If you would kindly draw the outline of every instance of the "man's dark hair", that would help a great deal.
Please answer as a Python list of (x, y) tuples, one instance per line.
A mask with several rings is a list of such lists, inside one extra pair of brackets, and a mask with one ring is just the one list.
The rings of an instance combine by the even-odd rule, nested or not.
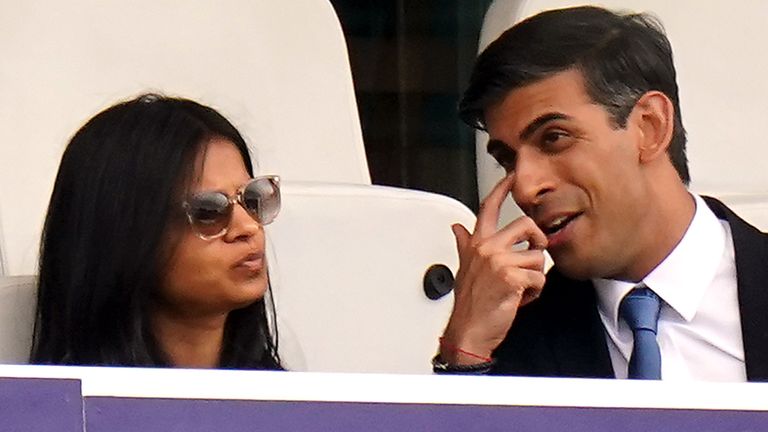
[(659, 21), (646, 14), (618, 14), (598, 7), (578, 7), (547, 11), (522, 21), (505, 32), (478, 56), (468, 87), (459, 105), (459, 114), (462, 120), (474, 128), (484, 129), (484, 111), (490, 106), (502, 100), (510, 91), (569, 69), (579, 70), (584, 77), (587, 94), (609, 112), (616, 127), (625, 128), (627, 118), (639, 98), (648, 91), (660, 91), (672, 101), (674, 108), (674, 128), (668, 154), (683, 183), (688, 184), (690, 180), (685, 149), (686, 135), (681, 118), (675, 68), (673, 62), (671, 46)]

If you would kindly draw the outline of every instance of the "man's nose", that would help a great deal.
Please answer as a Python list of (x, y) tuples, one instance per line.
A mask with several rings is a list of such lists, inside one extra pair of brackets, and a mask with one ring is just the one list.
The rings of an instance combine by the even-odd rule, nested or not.
[(555, 189), (555, 175), (550, 158), (540, 152), (536, 149), (530, 149), (525, 151), (519, 151), (517, 157), (514, 172), (515, 179), (511, 189), (512, 195), (515, 201), (525, 212), (533, 206), (538, 205), (543, 196)]

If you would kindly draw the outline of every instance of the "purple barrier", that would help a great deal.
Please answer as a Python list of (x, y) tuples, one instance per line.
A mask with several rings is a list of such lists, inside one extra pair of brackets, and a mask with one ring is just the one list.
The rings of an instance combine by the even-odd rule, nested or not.
[(711, 410), (539, 407), (369, 403), (247, 401), (227, 400), (198, 400), (85, 397), (87, 432), (126, 432), (131, 431), (154, 432), (180, 431), (189, 432), (279, 431), (390, 432), (416, 431), (465, 432), (471, 431), (604, 432), (690, 432), (768, 431), (768, 412)]
[(29, 366), (7, 366), (0, 366), (0, 431), (65, 432), (174, 432), (296, 431), (371, 432), (433, 431), (448, 432), (496, 431), (585, 432), (756, 432), (768, 431), (768, 384), (750, 383), (682, 383), (622, 382), (614, 380), (566, 380), (507, 378), (294, 373), (246, 371), (217, 371)]
[(0, 431), (50, 432), (83, 432), (83, 399), (81, 395), (80, 381), (71, 379), (10, 378), (0, 378)]

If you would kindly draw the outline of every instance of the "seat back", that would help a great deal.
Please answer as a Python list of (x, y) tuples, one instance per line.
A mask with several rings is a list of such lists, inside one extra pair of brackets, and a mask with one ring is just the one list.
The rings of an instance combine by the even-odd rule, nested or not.
[(426, 270), (434, 264), (444, 264), (455, 272), (459, 263), (450, 224), (462, 223), (469, 229), (473, 229), (475, 217), (465, 206), (450, 198), (429, 193), (376, 186), (298, 183), (284, 185), (284, 206), (277, 220), (266, 228), (273, 256), (269, 260), (279, 319), (287, 327), (282, 339), (298, 345), (299, 352), (285, 352), (288, 367), (300, 370), (321, 371), (431, 373), (429, 360), (435, 353), (438, 341), (452, 308), (452, 293), (437, 300), (430, 300), (424, 294), (423, 281)]
[(332, 6), (327, 0), (250, 0), (181, 2), (173, 0), (138, 0), (130, 2), (90, 0), (71, 0), (64, 2), (5, 2), (0, 13), (0, 92), (5, 103), (0, 104), (0, 247), (4, 252), (6, 274), (28, 274), (34, 271), (42, 220), (64, 145), (75, 131), (95, 113), (117, 102), (151, 90), (191, 98), (217, 108), (243, 132), (262, 173), (276, 173), (289, 180), (342, 182), (366, 185), (370, 182), (344, 36)]
[[(444, 264), (453, 272), (457, 271), (458, 260), (450, 224), (461, 223), (472, 230), (475, 218), (471, 211), (457, 201), (440, 195), (381, 186), (284, 182), (283, 187), (283, 208), (277, 220), (267, 227), (270, 274), (278, 317), (281, 355), (290, 370), (356, 372), (428, 373), (432, 370), (429, 363), (452, 307), (453, 292), (432, 301), (424, 293), (423, 282), (427, 269), (436, 264)], [(0, 278), (0, 363), (25, 363), (28, 358), (34, 319), (35, 281), (32, 276)]]
[(31, 276), (0, 276), (0, 364), (23, 364), (28, 363), (31, 346), (35, 313), (36, 291), (35, 278)]
[[(718, 197), (738, 211), (744, 208), (746, 219), (764, 230), (768, 230), (768, 171), (763, 168), (768, 155), (765, 149), (762, 123), (768, 114), (768, 56), (754, 54), (763, 52), (763, 42), (768, 36), (768, 2), (749, 0), (737, 2), (703, 2), (695, 0), (606, 0), (599, 4), (610, 9), (649, 12), (661, 19), (672, 45), (680, 90), (681, 111), (688, 136), (688, 156), (692, 179), (691, 191)], [(583, 5), (584, 1), (562, 0), (495, 0), (486, 14), (480, 38), (480, 51), (513, 24), (544, 10)], [(480, 195), (485, 196), (504, 173), (486, 152), (487, 134), (477, 133), (478, 186)], [(505, 221), (521, 214), (509, 199), (503, 213)]]

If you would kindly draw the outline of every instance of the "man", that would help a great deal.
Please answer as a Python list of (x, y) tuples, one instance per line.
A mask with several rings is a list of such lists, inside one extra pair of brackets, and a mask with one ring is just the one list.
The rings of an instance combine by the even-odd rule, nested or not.
[[(513, 26), (479, 56), (469, 86), (459, 107), (462, 120), (489, 133), (488, 151), (508, 173), (483, 202), (473, 234), (460, 225), (453, 226), (460, 257), (454, 308), (433, 364), (436, 372), (509, 374), (535, 376), (645, 378), (686, 380), (761, 381), (768, 379), (768, 237), (743, 221), (717, 200), (696, 196), (687, 190), (689, 178), (675, 72), (670, 45), (659, 24), (646, 15), (621, 15), (593, 6), (547, 11)], [(526, 215), (497, 230), (499, 207), (509, 192)], [(556, 265), (545, 275), (543, 250), (549, 251)], [(637, 303), (653, 318), (635, 318)], [(528, 248), (512, 247), (527, 241)]]

